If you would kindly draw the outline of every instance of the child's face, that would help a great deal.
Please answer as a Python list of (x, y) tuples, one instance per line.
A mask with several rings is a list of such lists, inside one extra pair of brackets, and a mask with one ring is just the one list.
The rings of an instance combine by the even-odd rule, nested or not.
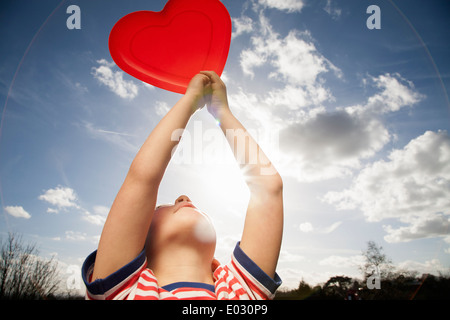
[(211, 246), (215, 246), (216, 236), (214, 228), (210, 219), (206, 214), (196, 208), (187, 196), (181, 196), (176, 199), (175, 204), (170, 204), (158, 206), (155, 210), (148, 236), (148, 244), (159, 249), (165, 247), (169, 244), (178, 243), (184, 245), (192, 245), (198, 247)]

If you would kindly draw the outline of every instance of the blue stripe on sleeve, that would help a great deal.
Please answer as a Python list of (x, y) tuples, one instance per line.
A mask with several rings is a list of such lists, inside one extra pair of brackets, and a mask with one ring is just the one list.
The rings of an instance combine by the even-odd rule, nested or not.
[(235, 258), (245, 269), (248, 272), (259, 282), (273, 294), (274, 294), (277, 289), (282, 283), (281, 279), (276, 272), (273, 280), (269, 275), (268, 275), (254, 262), (252, 261), (240, 247), (240, 242), (238, 242), (235, 248), (233, 253)]
[(96, 255), (97, 251), (95, 251), (88, 256), (85, 261), (82, 268), (82, 277), (88, 291), (93, 295), (100, 295), (104, 294), (122, 282), (128, 277), (135, 272), (141, 268), (146, 258), (144, 249), (135, 259), (123, 267), (118, 270), (107, 277), (103, 279), (98, 279), (90, 283), (88, 281), (88, 276), (93, 268), (95, 263)]

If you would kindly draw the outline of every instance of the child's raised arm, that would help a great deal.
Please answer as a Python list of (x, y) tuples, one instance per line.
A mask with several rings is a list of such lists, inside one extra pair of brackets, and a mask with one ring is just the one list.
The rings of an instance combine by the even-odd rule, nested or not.
[(205, 88), (209, 86), (210, 80), (206, 75), (196, 75), (191, 81), (186, 93), (165, 116), (154, 129), (146, 140), (133, 161), (124, 182), (115, 199), (104, 226), (98, 247), (93, 276), (93, 280), (106, 277), (133, 260), (143, 250), (155, 208), (159, 186), (171, 157), (173, 148), (178, 144), (178, 140), (173, 142), (172, 133), (185, 128), (191, 116), (202, 104)]
[(283, 199), (282, 190), (283, 186), (281, 177), (265, 154), (239, 121), (234, 116), (228, 106), (226, 86), (215, 72), (201, 72), (211, 79), (212, 94), (207, 106), (209, 112), (218, 120), (223, 131), (244, 174), (245, 180), (250, 190), (250, 198), (245, 221), (243, 233), (240, 245), (243, 251), (269, 276), (274, 277), (280, 250), (283, 230)]

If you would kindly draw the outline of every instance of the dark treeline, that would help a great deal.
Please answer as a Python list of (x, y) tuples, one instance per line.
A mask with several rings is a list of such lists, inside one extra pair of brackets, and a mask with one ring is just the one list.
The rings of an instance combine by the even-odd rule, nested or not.
[(392, 275), (389, 279), (381, 280), (379, 289), (375, 288), (369, 289), (366, 280), (364, 281), (344, 276), (337, 276), (330, 278), (327, 282), (322, 285), (311, 286), (302, 280), (297, 288), (292, 290), (279, 290), (276, 294), (275, 300), (435, 300), (450, 299), (450, 276), (441, 275), (437, 276), (425, 274), (420, 277), (415, 276), (400, 274)]

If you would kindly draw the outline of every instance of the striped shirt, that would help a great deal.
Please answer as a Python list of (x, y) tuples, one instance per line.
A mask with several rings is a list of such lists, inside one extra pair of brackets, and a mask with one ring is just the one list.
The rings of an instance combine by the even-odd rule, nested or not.
[(215, 285), (192, 282), (179, 282), (160, 287), (154, 273), (147, 266), (145, 251), (141, 252), (138, 257), (128, 264), (106, 278), (90, 281), (95, 263), (96, 251), (89, 255), (83, 264), (82, 273), (83, 279), (87, 289), (86, 294), (86, 299), (91, 300), (266, 300), (273, 299), (276, 290), (282, 283), (277, 273), (273, 279), (265, 273), (243, 252), (238, 243), (235, 248), (229, 264), (217, 266), (213, 274)]

